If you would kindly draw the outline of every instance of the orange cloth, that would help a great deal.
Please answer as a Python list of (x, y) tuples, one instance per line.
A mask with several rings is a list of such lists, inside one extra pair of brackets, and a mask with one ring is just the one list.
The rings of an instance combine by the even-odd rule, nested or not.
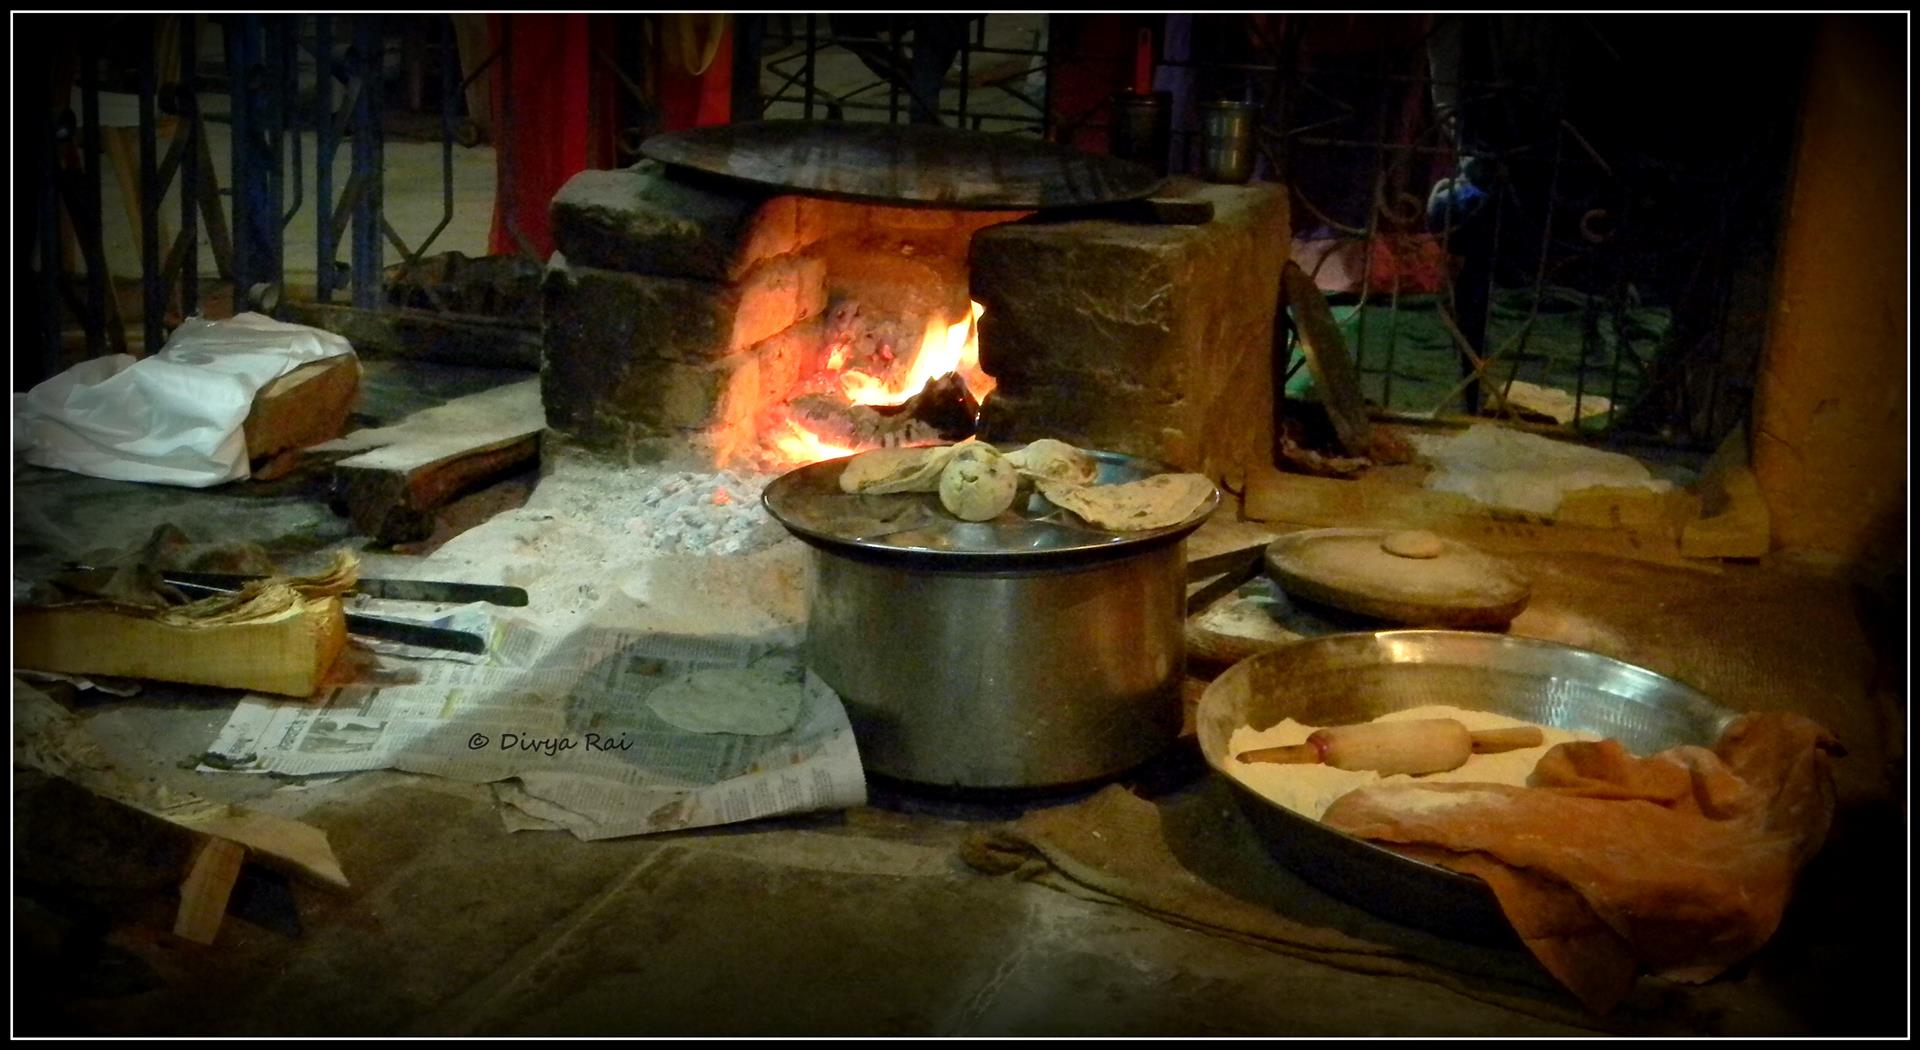
[(1322, 819), (1330, 826), (1487, 881), (1515, 929), (1544, 967), (1596, 1011), (1608, 1010), (1626, 996), (1640, 968), (1686, 983), (1709, 980), (1759, 948), (1775, 931), (1800, 868), (1822, 847), (1835, 803), (1828, 755), (1839, 751), (1837, 740), (1820, 725), (1794, 714), (1744, 715), (1729, 726), (1713, 749), (1682, 747), (1637, 759), (1613, 740), (1559, 745), (1541, 758), (1526, 788), (1460, 782), (1367, 787), (1338, 799)]

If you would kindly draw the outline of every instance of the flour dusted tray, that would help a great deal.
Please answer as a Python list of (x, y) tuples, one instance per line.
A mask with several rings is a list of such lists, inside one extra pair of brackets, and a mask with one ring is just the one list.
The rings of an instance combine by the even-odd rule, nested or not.
[(1392, 920), (1467, 940), (1506, 940), (1510, 930), (1491, 892), (1480, 880), (1416, 861), (1293, 812), (1257, 794), (1234, 776), (1229, 745), (1235, 728), (1245, 725), (1264, 730), (1287, 718), (1318, 727), (1365, 722), (1394, 711), (1426, 705), (1446, 705), (1498, 713), (1536, 723), (1615, 738), (1638, 755), (1684, 744), (1711, 745), (1736, 714), (1687, 685), (1603, 655), (1551, 642), (1474, 632), (1435, 630), (1395, 630), (1330, 635), (1293, 642), (1236, 664), (1207, 687), (1198, 707), (1195, 729), (1207, 763), (1230, 783), (1245, 815), (1277, 859), (1325, 891)]

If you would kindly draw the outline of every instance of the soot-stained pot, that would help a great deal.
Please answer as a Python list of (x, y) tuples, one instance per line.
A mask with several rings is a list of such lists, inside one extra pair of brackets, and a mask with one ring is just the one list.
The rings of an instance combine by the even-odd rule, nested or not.
[[(1180, 690), (1184, 668), (1185, 538), (1214, 511), (1218, 494), (1184, 522), (1151, 531), (1120, 533), (1092, 528), (1037, 494), (1022, 495), (1009, 512), (989, 522), (963, 522), (941, 508), (937, 494), (849, 495), (838, 490), (842, 459), (802, 467), (770, 483), (762, 499), (770, 514), (815, 549), (806, 643), (807, 662), (845, 701), (866, 769), (885, 776), (930, 785), (983, 789), (1054, 787), (1108, 778), (1150, 759), (1177, 738), (1181, 720)], [(1097, 451), (1101, 483), (1121, 483), (1169, 471), (1158, 463)]]

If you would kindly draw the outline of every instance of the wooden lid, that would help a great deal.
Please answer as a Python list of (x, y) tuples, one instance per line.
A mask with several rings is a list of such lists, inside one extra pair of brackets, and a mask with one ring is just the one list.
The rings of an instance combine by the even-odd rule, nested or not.
[(1527, 606), (1531, 585), (1506, 563), (1458, 542), (1424, 532), (1371, 529), (1323, 529), (1294, 533), (1272, 542), (1265, 555), (1269, 574), (1293, 595), (1349, 611), (1414, 626), (1500, 628)]

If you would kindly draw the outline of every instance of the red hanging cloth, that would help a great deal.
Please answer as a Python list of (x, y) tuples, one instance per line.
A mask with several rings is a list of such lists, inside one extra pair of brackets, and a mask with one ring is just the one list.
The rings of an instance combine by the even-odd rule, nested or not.
[(584, 14), (518, 14), (488, 16), (494, 40), (505, 43), (492, 79), (497, 175), (496, 202), (488, 250), (494, 254), (511, 254), (527, 248), (544, 261), (553, 251), (548, 209), (553, 196), (571, 176), (588, 167), (590, 88), (589, 16)]

